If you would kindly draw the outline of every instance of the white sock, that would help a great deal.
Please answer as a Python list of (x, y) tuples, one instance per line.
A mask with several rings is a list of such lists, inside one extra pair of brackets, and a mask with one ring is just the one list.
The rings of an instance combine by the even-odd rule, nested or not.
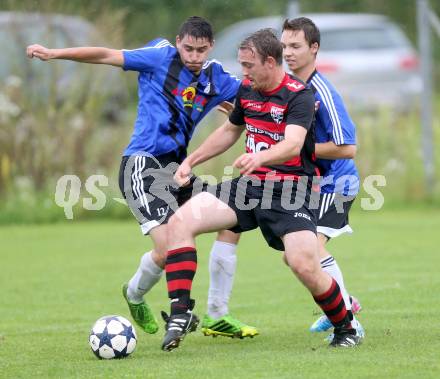
[(236, 269), (236, 251), (237, 245), (219, 241), (215, 241), (210, 254), (209, 268), (210, 274), (210, 285), (208, 295), (208, 315), (213, 318), (219, 318), (227, 314), (228, 314), (228, 305)]
[(136, 303), (140, 303), (143, 301), (143, 297), (160, 279), (162, 275), (163, 269), (156, 265), (152, 258), (151, 251), (144, 254), (140, 260), (140, 264), (135, 274), (130, 280), (128, 284), (128, 288), (127, 295), (131, 302)]
[(320, 261), (321, 266), (323, 270), (329, 274), (338, 284), (340, 288), (347, 310), (351, 310), (351, 304), (350, 300), (349, 295), (345, 287), (342, 273), (335, 259), (330, 255)]

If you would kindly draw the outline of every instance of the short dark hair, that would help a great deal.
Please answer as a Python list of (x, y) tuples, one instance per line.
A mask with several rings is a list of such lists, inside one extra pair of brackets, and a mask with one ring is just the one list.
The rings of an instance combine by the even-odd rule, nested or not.
[(190, 16), (181, 26), (178, 35), (180, 39), (183, 39), (186, 35), (191, 36), (197, 39), (201, 39), (206, 38), (211, 44), (214, 40), (213, 36), (213, 32), (211, 24), (203, 18), (198, 16)]
[(282, 46), (275, 33), (273, 29), (267, 28), (256, 31), (252, 34), (242, 41), (239, 46), (239, 50), (256, 48), (255, 49), (261, 57), (262, 64), (269, 56), (273, 57), (278, 65), (282, 65)]
[(317, 43), (320, 47), (320, 32), (318, 27), (314, 23), (311, 19), (304, 17), (298, 17), (300, 18), (290, 19), (292, 20), (286, 19), (283, 24), (282, 31), (287, 30), (294, 31), (298, 31), (302, 30), (304, 32), (305, 38), (310, 47), (313, 43)]

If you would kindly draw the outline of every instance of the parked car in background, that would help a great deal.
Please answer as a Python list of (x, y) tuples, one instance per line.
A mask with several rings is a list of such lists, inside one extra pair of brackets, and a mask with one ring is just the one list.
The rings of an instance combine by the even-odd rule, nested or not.
[[(419, 61), (415, 50), (402, 30), (385, 16), (369, 14), (304, 14), (314, 21), (321, 31), (321, 46), (318, 53), (317, 68), (331, 80), (350, 106), (361, 109), (388, 106), (401, 111), (414, 107), (418, 102), (422, 87), (419, 71)], [(259, 29), (267, 27), (275, 29), (280, 36), (284, 16), (273, 16), (245, 20), (232, 25), (218, 34), (212, 56), (223, 63), (224, 68), (240, 77), (241, 73), (240, 66), (237, 61), (237, 49), (240, 42), (249, 34)]]
[(35, 105), (44, 106), (51, 102), (59, 106), (69, 99), (72, 103), (81, 104), (84, 96), (96, 96), (97, 102), (102, 101), (100, 108), (105, 115), (111, 118), (118, 118), (128, 99), (125, 81), (120, 70), (105, 66), (82, 65), (71, 61), (54, 61), (49, 64), (36, 60), (29, 60), (25, 53), (26, 46), (35, 43), (55, 48), (90, 45), (95, 46), (106, 46), (105, 41), (94, 26), (87, 21), (79, 17), (56, 14), (49, 14), (14, 12), (0, 12), (0, 49), (2, 56), (0, 67), (0, 85), (11, 78), (21, 80), (25, 90)]

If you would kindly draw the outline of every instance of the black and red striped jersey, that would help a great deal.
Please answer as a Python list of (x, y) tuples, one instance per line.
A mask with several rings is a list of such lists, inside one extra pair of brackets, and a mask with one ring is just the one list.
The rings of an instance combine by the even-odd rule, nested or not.
[(302, 81), (286, 73), (284, 79), (278, 87), (269, 92), (265, 92), (253, 90), (248, 80), (243, 80), (236, 97), (235, 107), (229, 119), (235, 125), (246, 125), (246, 152), (253, 153), (269, 148), (284, 139), (286, 125), (292, 124), (302, 126), (308, 130), (304, 144), (299, 155), (281, 164), (270, 166), (262, 166), (251, 174), (265, 180), (267, 172), (275, 172), (276, 176), (280, 178), (296, 179), (301, 176), (312, 176), (318, 174), (315, 162), (315, 140), (313, 122), (314, 124), (314, 94)]

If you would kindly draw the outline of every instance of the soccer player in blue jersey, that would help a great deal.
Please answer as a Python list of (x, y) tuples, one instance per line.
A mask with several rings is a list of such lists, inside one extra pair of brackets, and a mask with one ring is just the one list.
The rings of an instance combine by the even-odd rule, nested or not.
[[(341, 97), (332, 84), (316, 68), (316, 59), (320, 45), (320, 31), (311, 19), (303, 17), (284, 21), (281, 39), (284, 58), (290, 69), (313, 89), (318, 106), (315, 125), (316, 140), (315, 151), (322, 177), (320, 205), (319, 209), (317, 230), (318, 234), (320, 262), (322, 269), (331, 275), (339, 284), (346, 304), (355, 315), (362, 308), (356, 298), (350, 297), (345, 287), (342, 273), (336, 261), (326, 247), (328, 241), (345, 233), (353, 233), (348, 223), (349, 211), (359, 190), (359, 178), (355, 163), (353, 159), (356, 153), (356, 131), (355, 126), (348, 113)], [(311, 327), (311, 331), (325, 331), (333, 327), (331, 323), (324, 314)], [(362, 335), (362, 328), (358, 322), (357, 327)]]
[(149, 307), (144, 300), (144, 296), (159, 280), (162, 274), (166, 257), (166, 224), (176, 209), (192, 195), (192, 186), (181, 188), (173, 186), (173, 172), (186, 156), (188, 144), (196, 126), (211, 109), (225, 102), (233, 101), (240, 84), (240, 80), (224, 71), (219, 62), (206, 60), (214, 44), (211, 24), (200, 17), (192, 16), (181, 25), (174, 47), (167, 39), (158, 38), (140, 48), (132, 50), (120, 50), (101, 47), (80, 47), (57, 49), (49, 49), (40, 45), (32, 45), (27, 48), (27, 56), (45, 61), (53, 59), (64, 59), (87, 63), (111, 65), (138, 72), (138, 112), (130, 142), (123, 154), (120, 170), (119, 181), (120, 188), (131, 210), (139, 222), (143, 234), (151, 236), (155, 248), (143, 255), (136, 273), (123, 288), (123, 293), (135, 322), (147, 333), (155, 333), (158, 329), (158, 324)]
[[(321, 268), (332, 276), (338, 283), (347, 306), (355, 314), (362, 310), (358, 300), (347, 293), (341, 270), (335, 259), (326, 248), (327, 241), (344, 233), (352, 233), (348, 220), (349, 211), (359, 189), (359, 176), (353, 159), (356, 152), (356, 135), (355, 126), (348, 113), (341, 97), (333, 86), (316, 68), (316, 59), (320, 42), (320, 32), (312, 20), (303, 17), (285, 21), (281, 40), (283, 47), (284, 59), (294, 74), (305, 82), (313, 90), (317, 104), (315, 127), (316, 136), (315, 153), (318, 159), (317, 163), (323, 176), (317, 227)], [(221, 329), (225, 327), (223, 319), (228, 311), (228, 303), (235, 272), (236, 251), (239, 235), (228, 231), (223, 231), (212, 248), (210, 259), (210, 286), (208, 300), (208, 314), (203, 318), (202, 331), (207, 335), (225, 335)], [(333, 327), (327, 316), (323, 315), (309, 329), (314, 332), (325, 331)], [(354, 323), (360, 334), (364, 334), (362, 327), (356, 319)]]

